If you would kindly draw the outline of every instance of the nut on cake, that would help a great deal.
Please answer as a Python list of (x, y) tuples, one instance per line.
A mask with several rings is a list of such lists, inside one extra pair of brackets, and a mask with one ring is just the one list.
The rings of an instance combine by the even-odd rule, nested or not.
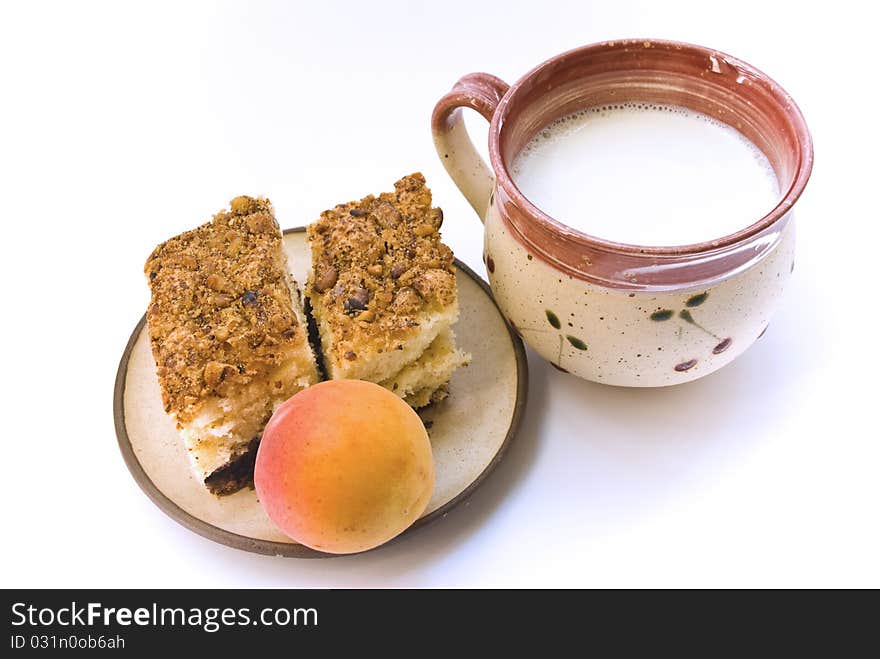
[(144, 265), (151, 289), (151, 301), (147, 315), (149, 333), (165, 410), (175, 419), (199, 479), (215, 494), (230, 494), (252, 483), (254, 459), (262, 430), (275, 408), (296, 392), (318, 381), (314, 357), (308, 341), (305, 318), (284, 255), (280, 230), (268, 200), (248, 197), (233, 198), (229, 210), (216, 214), (212, 221), (158, 245)]
[(441, 241), (439, 231), (444, 217), (440, 208), (432, 207), (432, 197), (423, 176), (418, 172), (395, 182), (395, 191), (339, 205), (322, 213), (319, 219), (307, 227), (313, 266), (305, 289), (319, 333), (325, 371), (330, 379), (360, 379), (380, 383), (399, 395), (416, 408), (444, 398), (453, 369), (468, 362), (470, 357), (456, 348), (451, 328), (459, 313), (453, 254)]

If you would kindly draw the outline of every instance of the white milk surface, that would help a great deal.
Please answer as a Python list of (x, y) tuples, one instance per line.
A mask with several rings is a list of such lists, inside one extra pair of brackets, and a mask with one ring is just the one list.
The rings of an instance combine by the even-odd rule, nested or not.
[(643, 245), (664, 246), (687, 244), (723, 237), (756, 222), (775, 206), (779, 198), (778, 184), (767, 157), (737, 130), (698, 112), (675, 106), (632, 103), (591, 108), (557, 120), (538, 133), (515, 159), (511, 171), (515, 184), (532, 203), (559, 221), (588, 234), (613, 241)]

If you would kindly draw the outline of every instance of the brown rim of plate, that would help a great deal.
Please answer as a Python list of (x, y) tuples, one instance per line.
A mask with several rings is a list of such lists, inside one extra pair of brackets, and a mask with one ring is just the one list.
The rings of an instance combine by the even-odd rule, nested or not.
[[(119, 364), (115, 381), (113, 403), (114, 423), (119, 447), (126, 465), (138, 485), (154, 504), (175, 521), (199, 535), (217, 543), (258, 554), (300, 558), (328, 558), (341, 555), (317, 551), (303, 545), (252, 538), (221, 529), (198, 518), (184, 510), (168, 497), (152, 482), (135, 455), (126, 428), (123, 404), (124, 392), (130, 354), (146, 322), (145, 314), (137, 324), (127, 343)], [(525, 351), (521, 340), (506, 323), (516, 358), (517, 388), (513, 415), (504, 440), (488, 465), (463, 491), (439, 508), (414, 522), (410, 527), (390, 541), (374, 549), (389, 545), (444, 516), (453, 508), (468, 498), (495, 468), (502, 458), (519, 427), (528, 392), (528, 366)], [(454, 265), (478, 284), (488, 296), (500, 314), (504, 318), (487, 283), (465, 264), (455, 258)], [(305, 226), (283, 230), (283, 235), (304, 232)]]

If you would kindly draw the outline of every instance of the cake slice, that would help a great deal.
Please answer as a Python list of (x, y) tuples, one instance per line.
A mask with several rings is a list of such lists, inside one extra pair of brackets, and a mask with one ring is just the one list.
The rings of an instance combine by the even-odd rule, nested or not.
[(378, 383), (402, 397), (413, 408), (420, 408), (443, 399), (448, 393), (448, 383), (455, 369), (468, 364), (470, 357), (455, 346), (454, 335), (451, 329), (446, 329), (433, 341), (419, 358), (406, 366), (392, 378)]
[[(423, 176), (417, 172), (396, 182), (394, 191), (339, 205), (325, 212), (307, 228), (313, 266), (305, 289), (319, 333), (325, 371), (329, 379), (361, 379), (380, 383), (393, 389), (417, 407), (442, 397), (453, 368), (469, 358), (455, 349), (450, 327), (459, 313), (452, 251), (441, 242), (439, 231), (443, 217), (441, 209), (432, 206), (432, 198)], [(418, 361), (442, 334), (443, 338), (422, 363)]]
[(268, 200), (240, 196), (231, 201), (230, 210), (218, 213), (212, 221), (160, 244), (144, 264), (151, 288), (151, 301), (147, 315), (149, 334), (165, 409), (175, 420), (198, 477), (212, 493), (224, 496), (252, 483), (254, 462), (261, 432), (275, 408), (296, 392), (318, 381), (314, 357), (308, 341), (304, 314), (288, 269), (279, 228)]

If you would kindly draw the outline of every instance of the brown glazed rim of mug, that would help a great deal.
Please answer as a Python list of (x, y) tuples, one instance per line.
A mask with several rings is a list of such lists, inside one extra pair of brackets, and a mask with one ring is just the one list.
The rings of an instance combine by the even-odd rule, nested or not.
[[(689, 43), (657, 39), (626, 39), (594, 43), (564, 52), (541, 63), (514, 83), (505, 94), (492, 118), (489, 133), (489, 151), (491, 166), (495, 173), (497, 183), (520, 209), (552, 231), (575, 243), (609, 252), (638, 255), (673, 256), (701, 254), (738, 244), (758, 234), (786, 216), (803, 191), (810, 177), (813, 161), (812, 140), (802, 113), (789, 94), (769, 76), (746, 62), (720, 51)], [(568, 60), (579, 59), (606, 50), (643, 48), (647, 51), (662, 52), (672, 50), (703, 57), (708, 61), (721, 60), (763, 87), (768, 92), (784, 115), (796, 137), (791, 147), (796, 150), (797, 160), (791, 183), (775, 207), (767, 214), (754, 223), (738, 231), (719, 238), (696, 243), (673, 246), (656, 246), (622, 243), (604, 239), (579, 231), (555, 219), (533, 204), (519, 189), (510, 176), (501, 153), (501, 135), (512, 103), (518, 95), (530, 89), (541, 76)]]

